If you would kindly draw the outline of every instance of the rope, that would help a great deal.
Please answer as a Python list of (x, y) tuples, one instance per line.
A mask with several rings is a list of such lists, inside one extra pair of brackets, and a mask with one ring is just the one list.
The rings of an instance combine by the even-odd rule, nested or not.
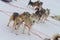
[[(18, 6), (6, 3), (8, 5), (21, 9), (28, 10), (28, 9), (30, 7), (24, 8), (20, 6), (21, 7)], [(32, 8), (31, 10), (33, 10)], [(5, 3), (5, 2), (4, 1), (4, 3)]]
[[(43, 40), (43, 38), (41, 36), (36, 33), (36, 32), (40, 32), (38, 33), (41, 34), (40, 33), (48, 37), (51, 37), (47, 35), (39, 31), (38, 31), (35, 29), (35, 33), (33, 32), (32, 31), (34, 30), (30, 31), (30, 32), (35, 35), (42, 39)], [(32, 27), (27, 24), (25, 24), (28, 28)]]
[(21, 9), (28, 10), (28, 9), (20, 7), (10, 4), (6, 3), (8, 5)]
[(35, 31), (48, 37), (51, 37), (47, 35), (35, 29), (34, 28)]
[(42, 40), (44, 40), (41, 36), (31, 31), (30, 30), (31, 33), (37, 36)]
[(9, 15), (4, 11), (0, 10), (0, 12), (2, 12), (7, 15), (9, 16), (11, 15)]
[(37, 36), (41, 39), (43, 40), (43, 38), (35, 32), (36, 33), (32, 32), (34, 30), (31, 30), (31, 26), (28, 24), (24, 24), (27, 25), (25, 26), (29, 28), (31, 33)]
[(47, 19), (47, 21), (55, 25), (60, 27), (60, 25), (54, 23)]

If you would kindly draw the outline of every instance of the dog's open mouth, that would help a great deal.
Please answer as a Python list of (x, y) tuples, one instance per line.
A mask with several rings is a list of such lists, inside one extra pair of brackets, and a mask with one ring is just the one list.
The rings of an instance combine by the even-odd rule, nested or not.
[(56, 16), (52, 16), (50, 17), (56, 20), (60, 21), (60, 15), (54, 15)]

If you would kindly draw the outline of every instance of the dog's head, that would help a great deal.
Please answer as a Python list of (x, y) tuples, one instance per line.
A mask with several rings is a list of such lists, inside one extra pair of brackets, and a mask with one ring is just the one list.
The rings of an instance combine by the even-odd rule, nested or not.
[(43, 2), (40, 2), (40, 5), (43, 5)]

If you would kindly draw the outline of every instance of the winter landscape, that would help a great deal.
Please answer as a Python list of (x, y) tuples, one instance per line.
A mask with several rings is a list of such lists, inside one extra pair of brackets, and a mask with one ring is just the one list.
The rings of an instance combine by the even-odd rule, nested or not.
[[(23, 27), (21, 26), (20, 30), (18, 35), (15, 34), (15, 32), (11, 32), (12, 22), (8, 28), (7, 25), (7, 24), (11, 15), (12, 15), (12, 12), (24, 13), (22, 12), (27, 11), (31, 13), (35, 12), (35, 10), (31, 8), (29, 8), (27, 4), (28, 4), (29, 0), (17, 0), (17, 2), (14, 0), (10, 3), (7, 3), (3, 2), (0, 0), (0, 40), (45, 40), (43, 39), (48, 38), (52, 39), (53, 35), (58, 34), (60, 34), (60, 21), (56, 20), (50, 17), (56, 15), (60, 15), (60, 0), (39, 0), (43, 2), (43, 8), (46, 8), (44, 9), (49, 8), (50, 10), (50, 14), (45, 23), (36, 23), (33, 25), (31, 30), (33, 31), (29, 33), (31, 33), (31, 35), (28, 35), (27, 32), (27, 28), (25, 34), (22, 34)], [(32, 0), (32, 2), (38, 1), (36, 0)], [(59, 40), (60, 40), (60, 39), (59, 38)]]

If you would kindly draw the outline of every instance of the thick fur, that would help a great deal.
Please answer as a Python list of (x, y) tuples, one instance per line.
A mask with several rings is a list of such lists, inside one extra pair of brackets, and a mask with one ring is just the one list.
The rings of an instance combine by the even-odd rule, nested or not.
[[(20, 23), (22, 20), (23, 19), (19, 18), (19, 14), (15, 12), (14, 12), (12, 16), (11, 16), (7, 25), (8, 27), (11, 21), (15, 22), (13, 23), (12, 32), (16, 29), (16, 25), (17, 25), (19, 29), (20, 25)], [(18, 26), (17, 24), (18, 22)]]
[(60, 34), (57, 34), (53, 36), (53, 40), (58, 40), (59, 37), (60, 39)]
[(43, 39), (45, 40), (58, 40), (59, 37), (60, 39), (60, 34), (56, 34), (51, 38), (53, 39), (47, 38)]
[(28, 12), (24, 12), (20, 15), (19, 16), (23, 21), (24, 19), (25, 24), (26, 23), (30, 21), (30, 16), (32, 15)]
[(28, 29), (28, 34), (31, 34), (29, 32), (33, 23), (33, 20), (30, 18), (32, 18), (30, 13), (28, 12), (24, 12), (20, 15), (19, 16), (23, 21), (24, 19), (25, 25), (25, 26), (23, 30), (23, 34), (26, 26)]
[(34, 9), (37, 10), (35, 13), (37, 15), (38, 19), (38, 22), (44, 13), (45, 15), (45, 9), (42, 8), (40, 11), (39, 8)]
[(41, 18), (42, 18), (41, 21), (42, 19), (41, 23), (42, 21), (44, 24), (47, 19), (50, 13), (50, 11), (47, 7), (47, 9), (45, 9), (45, 13), (43, 14)]
[(40, 19), (42, 23), (43, 22), (44, 24), (45, 21), (45, 19), (46, 21), (50, 13), (50, 11), (47, 7), (47, 9), (41, 8), (40, 11), (38, 7), (34, 10), (38, 10), (34, 13), (39, 17), (37, 17), (39, 22)]

